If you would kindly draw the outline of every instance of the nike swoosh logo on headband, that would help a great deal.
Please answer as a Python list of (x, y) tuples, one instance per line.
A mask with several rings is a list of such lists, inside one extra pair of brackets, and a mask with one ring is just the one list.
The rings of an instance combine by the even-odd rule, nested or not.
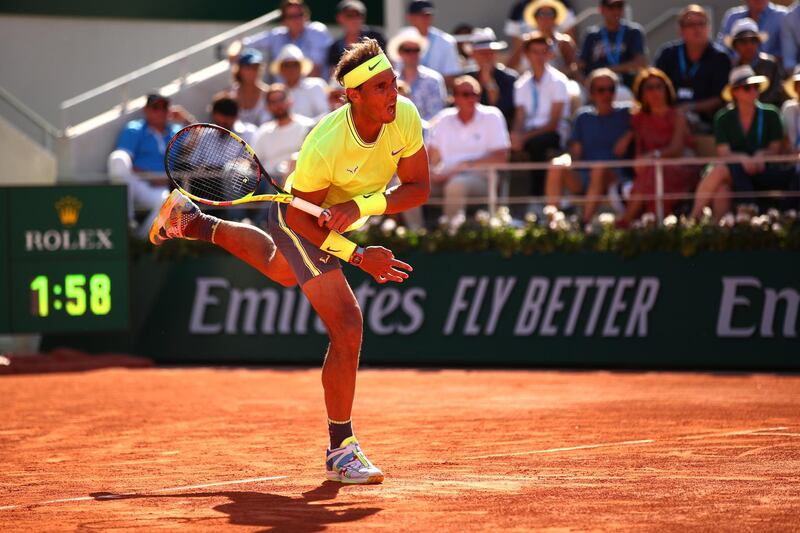
[(370, 71), (373, 71), (381, 62), (381, 60), (378, 61), (378, 62), (373, 65), (368, 67), (369, 72)]

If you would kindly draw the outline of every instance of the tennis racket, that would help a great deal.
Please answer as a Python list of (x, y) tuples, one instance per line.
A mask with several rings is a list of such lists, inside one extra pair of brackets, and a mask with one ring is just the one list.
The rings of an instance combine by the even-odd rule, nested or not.
[[(175, 134), (168, 144), (165, 155), (165, 171), (172, 183), (185, 195), (198, 202), (215, 206), (231, 206), (254, 202), (271, 202), (286, 203), (316, 217), (324, 216), (329, 219), (330, 214), (327, 210), (285, 192), (264, 169), (251, 147), (235, 133), (214, 124), (199, 123), (186, 126)], [(262, 180), (267, 180), (280, 193), (272, 194), (255, 194)]]

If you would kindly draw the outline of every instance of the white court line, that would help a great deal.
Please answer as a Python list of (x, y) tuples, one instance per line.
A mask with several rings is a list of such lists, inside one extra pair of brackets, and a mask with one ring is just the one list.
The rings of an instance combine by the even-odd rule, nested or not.
[(763, 428), (717, 433), (678, 437), (678, 440), (695, 440), (707, 438), (730, 436), (744, 435), (763, 432), (785, 431), (789, 427), (784, 427)]
[(0, 510), (8, 510), (12, 509), (33, 507), (60, 503), (84, 501), (97, 500), (110, 500), (132, 496), (146, 496), (149, 494), (154, 494), (168, 492), (175, 492), (220, 486), (242, 484), (276, 480), (286, 478), (289, 476), (274, 476), (270, 477), (252, 478), (236, 480), (184, 486), (163, 488), (142, 492), (131, 492), (110, 494), (104, 495), (57, 499), (34, 503), (4, 506), (0, 506)]
[(626, 441), (609, 443), (605, 443), (559, 448), (508, 453), (492, 454), (487, 455), (466, 457), (466, 459), (481, 459), (499, 457), (505, 457), (538, 454), (556, 453), (560, 452), (587, 449), (591, 449), (605, 447), (623, 446), (654, 443), (655, 441), (651, 439), (644, 439), (642, 440)]

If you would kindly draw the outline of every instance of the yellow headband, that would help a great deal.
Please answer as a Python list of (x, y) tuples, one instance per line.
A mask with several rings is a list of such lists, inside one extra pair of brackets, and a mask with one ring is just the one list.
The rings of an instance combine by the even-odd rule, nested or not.
[(343, 78), (345, 88), (354, 88), (359, 86), (370, 79), (374, 76), (393, 67), (386, 55), (383, 53), (378, 56), (371, 58), (346, 74)]

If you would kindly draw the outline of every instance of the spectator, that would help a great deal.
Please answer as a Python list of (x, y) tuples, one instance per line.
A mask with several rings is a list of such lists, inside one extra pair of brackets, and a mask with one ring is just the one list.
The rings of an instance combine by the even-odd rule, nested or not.
[[(619, 77), (608, 68), (601, 68), (592, 72), (587, 80), (587, 89), (593, 106), (582, 109), (576, 118), (569, 144), (569, 152), (572, 160), (593, 161), (604, 161), (624, 158), (632, 139), (629, 107), (614, 106), (614, 96), (619, 84)], [(604, 194), (611, 185), (618, 181), (618, 172), (611, 168), (597, 168), (581, 170), (573, 173), (559, 166), (554, 166), (547, 172), (546, 189), (547, 203), (557, 207), (564, 188), (574, 194), (586, 193), (589, 198), (585, 204), (583, 216), (585, 222), (590, 222), (596, 210), (598, 202), (595, 198)]]
[(412, 0), (407, 11), (407, 22), (416, 29), (428, 42), (428, 46), (420, 61), (422, 65), (431, 69), (442, 75), (449, 86), (456, 75), (461, 73), (456, 41), (451, 35), (437, 28), (432, 26), (434, 10), (433, 3), (428, 0)]
[(800, 93), (800, 64), (795, 68), (792, 76), (785, 82), (784, 87), (790, 99), (785, 102), (782, 109), (782, 114), (789, 145), (789, 151), (795, 153), (800, 153), (800, 98), (797, 93)]
[[(329, 49), (332, 43), (332, 39), (325, 25), (319, 22), (310, 22), (310, 10), (303, 0), (282, 0), (280, 7), (282, 25), (247, 38), (242, 41), (243, 46), (259, 49), (271, 60), (277, 58), (281, 50), (288, 44), (293, 44), (302, 50), (304, 55), (314, 63), (310, 75), (328, 79), (329, 71), (327, 62)], [(236, 51), (237, 46), (235, 45), (230, 49), (229, 54)]]
[(647, 65), (644, 32), (640, 25), (632, 22), (627, 22), (622, 18), (625, 6), (625, 0), (600, 0), (600, 12), (605, 24), (601, 27), (594, 26), (589, 29), (583, 43), (580, 55), (580, 65), (585, 75), (597, 68), (606, 67), (619, 74), (626, 85), (630, 86), (637, 71)]
[[(568, 99), (567, 84), (568, 78), (548, 63), (552, 58), (552, 41), (540, 32), (534, 31), (526, 35), (523, 48), (532, 70), (520, 77), (515, 84), (515, 101), (516, 109), (513, 132), (511, 138), (513, 149), (526, 151), (531, 161), (537, 162), (548, 161), (551, 152), (559, 149), (563, 140), (567, 139), (567, 129), (566, 116)], [(534, 196), (541, 196), (544, 188), (544, 171), (532, 171), (530, 191)]]
[(430, 43), (415, 28), (409, 27), (400, 31), (388, 44), (387, 53), (396, 66), (398, 74), (398, 79), (407, 83), (410, 88), (410, 98), (417, 108), (423, 121), (428, 121), (445, 106), (446, 92), (444, 78), (437, 72), (420, 64), (420, 57)]
[[(633, 129), (636, 149), (635, 154), (636, 158), (675, 158), (692, 155), (693, 141), (688, 122), (682, 110), (676, 106), (676, 96), (674, 88), (664, 72), (656, 68), (649, 68), (642, 71), (637, 77), (634, 83), (634, 92), (639, 109), (633, 114), (631, 122)], [(655, 212), (656, 208), (654, 197), (656, 190), (654, 166), (637, 166), (631, 194), (633, 198), (629, 202), (621, 225), (627, 225), (644, 211)], [(699, 170), (689, 166), (668, 165), (663, 167), (663, 193), (690, 193), (696, 187)], [(665, 212), (671, 212), (677, 201), (667, 198), (663, 202)], [(651, 196), (647, 199), (639, 198), (635, 196)]]
[[(525, 11), (534, 3), (534, 0), (518, 0), (513, 4), (510, 12), (505, 24), (504, 30), (506, 35), (511, 38), (511, 53), (506, 61), (506, 65), (510, 68), (524, 70), (519, 61), (524, 60), (523, 45), (523, 36), (533, 30), (538, 28), (531, 25), (525, 16)], [(556, 6), (558, 23), (556, 24), (561, 31), (570, 31), (575, 24), (575, 12), (570, 0), (563, 0), (558, 2), (564, 9), (563, 16), (560, 12), (560, 9)]]
[(481, 163), (499, 163), (508, 161), (510, 142), (507, 126), (501, 112), (497, 108), (477, 103), (482, 89), (479, 84), (472, 76), (460, 76), (454, 80), (454, 107), (441, 111), (432, 122), (428, 143), (433, 171), (431, 177), (433, 195), (444, 197), (444, 213), (449, 219), (465, 211), (467, 196), (486, 197), (488, 193), (487, 180), (484, 172), (471, 170), (469, 166)]
[(235, 83), (231, 93), (237, 101), (239, 108), (239, 119), (257, 127), (271, 118), (266, 109), (266, 93), (268, 86), (262, 81), (264, 71), (263, 56), (257, 49), (245, 49), (239, 56), (233, 71)]
[(327, 93), (327, 84), (320, 78), (308, 76), (313, 70), (313, 66), (310, 60), (304, 57), (303, 52), (297, 46), (290, 44), (284, 47), (270, 67), (271, 73), (275, 76), (279, 75), (284, 81), (293, 102), (293, 111), (297, 114), (310, 118), (316, 121), (329, 112), (329, 107)]
[(467, 73), (478, 81), (481, 86), (481, 104), (494, 106), (500, 109), (508, 126), (512, 127), (515, 113), (514, 94), (514, 85), (519, 76), (516, 71), (512, 70), (497, 62), (497, 51), (507, 49), (507, 43), (497, 41), (494, 31), (490, 27), (474, 29), (469, 47), (477, 68)]
[(129, 216), (133, 221), (136, 210), (145, 210), (149, 212), (139, 227), (145, 232), (140, 235), (144, 238), (163, 201), (168, 195), (164, 170), (164, 158), (167, 144), (183, 125), (197, 121), (180, 106), (170, 106), (170, 99), (158, 93), (147, 94), (142, 119), (129, 121), (119, 134), (115, 148), (108, 157), (108, 171), (111, 178), (126, 184), (128, 188), (128, 206)]
[(781, 27), (781, 55), (785, 71), (789, 72), (793, 70), (796, 65), (800, 63), (800, 3), (796, 2), (794, 6), (783, 19)]
[(754, 20), (747, 18), (741, 18), (736, 21), (730, 35), (725, 37), (725, 45), (736, 52), (738, 58), (735, 62), (735, 66), (744, 65), (751, 65), (756, 75), (763, 75), (770, 81), (770, 86), (760, 97), (760, 101), (780, 107), (787, 97), (783, 88), (783, 81), (786, 75), (781, 65), (774, 56), (758, 51), (760, 44), (766, 40), (766, 36), (763, 32), (759, 32)]
[(783, 127), (778, 110), (773, 106), (758, 102), (758, 95), (767, 88), (769, 81), (763, 76), (757, 76), (749, 65), (732, 68), (728, 84), (723, 91), (723, 97), (732, 103), (716, 114), (714, 126), (718, 154), (721, 158), (736, 155), (743, 159), (741, 163), (716, 163), (700, 182), (691, 216), (699, 220), (705, 207), (710, 204), (714, 215), (717, 219), (730, 210), (731, 204), (730, 192), (749, 192), (757, 190), (786, 190), (792, 177), (773, 165), (766, 165), (761, 156), (779, 154), (783, 140)]
[(342, 28), (343, 36), (332, 43), (328, 51), (328, 66), (330, 70), (337, 65), (342, 54), (348, 47), (366, 37), (375, 39), (384, 50), (386, 43), (384, 35), (375, 28), (365, 25), (366, 8), (362, 0), (341, 0), (337, 5), (336, 22)]
[(452, 34), (456, 40), (459, 59), (459, 72), (466, 72), (475, 70), (476, 66), (471, 54), (470, 44), (472, 39), (472, 34), (475, 29), (474, 26), (468, 23), (460, 23), (453, 29)]
[(344, 87), (336, 80), (332, 78), (328, 86), (327, 93), (328, 97), (329, 111), (333, 111), (346, 104), (346, 92)]
[(285, 176), (286, 166), (291, 159), (293, 154), (299, 150), (306, 136), (313, 126), (314, 122), (307, 117), (293, 113), (293, 104), (291, 94), (286, 86), (276, 82), (270, 86), (267, 97), (267, 104), (270, 112), (274, 118), (260, 127), (255, 133), (252, 147), (267, 172), (274, 177)]
[(568, 16), (567, 10), (559, 0), (537, 0), (530, 3), (524, 12), (524, 17), (528, 25), (540, 31), (555, 42), (553, 66), (561, 71), (572, 79), (581, 79), (577, 61), (577, 47), (575, 42), (569, 34), (559, 32), (558, 29)]
[(229, 95), (223, 94), (213, 98), (211, 109), (211, 122), (237, 134), (249, 144), (252, 144), (254, 134), (257, 128), (253, 124), (244, 122), (239, 119), (239, 106), (236, 100)]
[(781, 32), (782, 22), (787, 13), (786, 8), (772, 3), (768, 0), (744, 0), (744, 5), (728, 9), (723, 17), (717, 39), (718, 44), (724, 44), (726, 36), (730, 35), (736, 22), (743, 18), (750, 18), (756, 22), (759, 29), (767, 35), (766, 42), (761, 45), (759, 51), (775, 56), (781, 56)]
[(711, 133), (714, 113), (724, 105), (720, 95), (731, 68), (730, 58), (720, 46), (710, 41), (709, 19), (706, 10), (697, 4), (690, 4), (679, 13), (678, 18), (681, 40), (666, 43), (658, 52), (655, 63), (656, 67), (668, 75), (676, 91), (677, 101), (686, 114), (696, 133)]

